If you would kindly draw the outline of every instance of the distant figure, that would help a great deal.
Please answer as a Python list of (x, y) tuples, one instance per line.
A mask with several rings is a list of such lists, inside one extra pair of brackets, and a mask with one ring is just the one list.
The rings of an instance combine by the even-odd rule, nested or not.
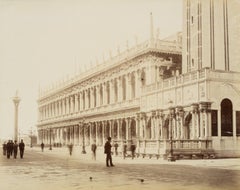
[(12, 157), (13, 153), (13, 148), (14, 144), (12, 140), (10, 142), (10, 154)]
[(111, 147), (112, 147), (111, 144), (111, 137), (108, 137), (108, 139), (106, 143), (105, 144), (104, 148), (104, 152), (106, 155), (106, 165), (107, 167), (114, 166), (112, 162)]
[(114, 144), (115, 152), (116, 157), (118, 154), (118, 144), (117, 142)]
[(133, 158), (134, 160), (135, 154), (136, 147), (133, 143), (132, 141), (130, 149), (131, 149), (132, 160)]
[(3, 154), (5, 157), (7, 150), (7, 146), (6, 142), (4, 142), (3, 147)]
[(42, 153), (44, 150), (44, 143), (42, 141), (41, 146)]
[(21, 142), (19, 143), (20, 157), (22, 160), (24, 153), (25, 145), (22, 139), (21, 138)]
[(18, 146), (17, 140), (15, 140), (13, 146), (13, 151), (15, 160), (17, 158)]
[(124, 142), (123, 147), (123, 156), (124, 160), (127, 154), (127, 146), (126, 142)]
[(70, 156), (72, 155), (73, 148), (73, 144), (72, 143), (68, 145)]
[(92, 159), (95, 160), (96, 160), (96, 154), (97, 144), (96, 146), (95, 142), (91, 145), (92, 155)]
[(9, 140), (6, 145), (7, 153), (7, 157), (9, 160), (11, 153), (11, 148), (12, 144), (11, 146), (11, 140)]

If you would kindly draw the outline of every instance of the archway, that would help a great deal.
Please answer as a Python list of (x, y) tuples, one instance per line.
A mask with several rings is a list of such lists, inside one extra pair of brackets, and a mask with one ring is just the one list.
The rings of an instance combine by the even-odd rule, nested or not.
[(223, 99), (225, 100), (222, 100), (221, 105), (221, 136), (233, 136), (233, 123), (232, 108), (232, 104), (231, 100), (227, 99)]

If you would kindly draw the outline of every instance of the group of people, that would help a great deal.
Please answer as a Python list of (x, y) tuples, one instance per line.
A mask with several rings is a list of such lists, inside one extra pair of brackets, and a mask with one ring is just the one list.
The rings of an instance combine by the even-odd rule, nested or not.
[(20, 152), (20, 157), (22, 160), (24, 153), (25, 145), (22, 139), (21, 142), (18, 144), (16, 140), (14, 142), (11, 140), (9, 140), (6, 144), (6, 141), (3, 145), (3, 155), (6, 155), (9, 160), (12, 155), (15, 160), (17, 158), (18, 148)]

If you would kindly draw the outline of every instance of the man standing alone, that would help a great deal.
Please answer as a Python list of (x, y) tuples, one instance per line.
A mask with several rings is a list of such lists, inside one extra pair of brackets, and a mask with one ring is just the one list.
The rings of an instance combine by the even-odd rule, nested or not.
[(25, 145), (22, 139), (20, 143), (19, 144), (20, 156), (21, 160), (23, 157)]
[[(105, 144), (104, 148), (104, 152), (106, 155), (106, 165), (107, 167), (112, 166), (114, 166), (112, 162), (111, 149), (112, 145), (111, 147), (111, 137), (108, 137), (108, 139), (106, 143)], [(110, 166), (109, 164), (110, 161)]]

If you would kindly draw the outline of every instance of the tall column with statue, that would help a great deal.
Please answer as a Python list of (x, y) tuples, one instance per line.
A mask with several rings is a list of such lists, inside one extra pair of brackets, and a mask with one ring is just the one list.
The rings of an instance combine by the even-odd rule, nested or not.
[(16, 91), (16, 94), (14, 98), (13, 96), (13, 101), (15, 108), (14, 123), (14, 140), (16, 140), (17, 142), (18, 138), (18, 106), (20, 102), (21, 99), (18, 97), (18, 91)]

